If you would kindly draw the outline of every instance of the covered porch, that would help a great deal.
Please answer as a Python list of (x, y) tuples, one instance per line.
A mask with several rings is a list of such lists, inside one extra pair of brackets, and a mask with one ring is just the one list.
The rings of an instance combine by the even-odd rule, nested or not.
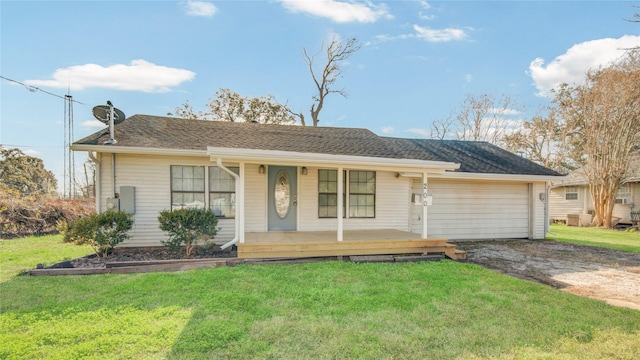
[(462, 251), (456, 249), (455, 245), (447, 243), (447, 239), (431, 238), (422, 239), (420, 234), (391, 229), (382, 230), (344, 230), (342, 241), (336, 241), (336, 231), (287, 231), (249, 232), (245, 233), (244, 242), (237, 244), (238, 258), (245, 259), (270, 258), (290, 258), (362, 255), (422, 254), (442, 254), (453, 259), (464, 259), (466, 254)]

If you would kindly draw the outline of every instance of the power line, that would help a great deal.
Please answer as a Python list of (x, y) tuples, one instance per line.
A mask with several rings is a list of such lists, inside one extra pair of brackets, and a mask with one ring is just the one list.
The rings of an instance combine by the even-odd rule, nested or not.
[(11, 147), (16, 147), (39, 148), (61, 148), (64, 146), (46, 146), (34, 145), (30, 145), (12, 144), (0, 143), (0, 146)]
[[(67, 100), (66, 96), (63, 96), (52, 93), (37, 87), (25, 84), (19, 81), (8, 78), (5, 77), (0, 75), (0, 79), (1, 78), (5, 80), (19, 84), (25, 87), (28, 91), (33, 92), (39, 91), (49, 95), (57, 97), (64, 100)], [(83, 105), (85, 105), (84, 103), (71, 99), (70, 101)]]

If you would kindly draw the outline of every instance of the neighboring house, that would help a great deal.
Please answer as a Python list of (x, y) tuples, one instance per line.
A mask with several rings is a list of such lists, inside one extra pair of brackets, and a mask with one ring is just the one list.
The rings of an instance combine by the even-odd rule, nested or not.
[[(269, 244), (244, 257), (257, 257), (280, 242), (301, 243), (320, 235), (334, 243), (365, 240), (389, 240), (399, 236), (408, 241), (423, 239), (457, 239), (544, 238), (547, 230), (547, 184), (559, 177), (557, 173), (485, 142), (447, 141), (380, 137), (365, 129), (217, 122), (142, 115), (134, 115), (115, 127), (116, 144), (104, 145), (109, 139), (109, 129), (102, 130), (72, 144), (73, 151), (87, 151), (97, 164), (96, 181), (98, 212), (115, 205), (136, 215), (132, 235), (124, 246), (157, 246), (165, 236), (158, 226), (157, 217), (161, 210), (193, 206), (211, 208), (220, 218), (216, 242), (227, 246), (237, 242), (239, 255), (253, 243)], [(347, 254), (329, 248), (323, 255)], [(299, 246), (290, 256), (307, 250)], [(312, 256), (322, 252), (308, 252), (301, 256)], [(386, 253), (380, 249), (368, 253)]]
[[(550, 221), (559, 221), (566, 222), (571, 225), (590, 226), (594, 207), (592, 198), (590, 194), (587, 177), (580, 168), (569, 173), (564, 179), (552, 182), (550, 193)], [(631, 211), (637, 211), (640, 206), (640, 154), (635, 154), (631, 160), (627, 181), (621, 185), (617, 193), (616, 200), (613, 211), (614, 223), (619, 223), (631, 224)]]

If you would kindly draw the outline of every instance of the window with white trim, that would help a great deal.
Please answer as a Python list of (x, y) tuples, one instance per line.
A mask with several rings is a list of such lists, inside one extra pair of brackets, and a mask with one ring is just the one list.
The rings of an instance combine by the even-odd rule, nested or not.
[(629, 184), (623, 184), (622, 186), (621, 184), (617, 192), (616, 197), (615, 203), (618, 204), (627, 204), (631, 196), (631, 193), (630, 189)]
[(205, 166), (199, 166), (171, 165), (170, 169), (171, 175), (171, 209), (194, 208), (205, 208)]
[(337, 170), (318, 169), (318, 218), (337, 218), (337, 208), (338, 204), (337, 199), (337, 189), (338, 187)]
[[(235, 179), (231, 174), (216, 166), (209, 167), (209, 207), (214, 214), (220, 218), (235, 218), (236, 204)], [(229, 167), (227, 168), (237, 174), (239, 173), (239, 167)]]
[[(343, 172), (343, 187), (344, 191), (343, 195), (343, 216), (350, 218), (375, 218), (375, 207), (376, 171), (369, 171), (349, 170)], [(337, 170), (318, 169), (318, 218), (337, 218), (338, 181)]]
[(375, 201), (376, 179), (376, 171), (357, 171), (353, 170), (349, 172), (349, 218), (375, 218)]
[(565, 200), (578, 200), (578, 187), (576, 186), (569, 186), (565, 187)]

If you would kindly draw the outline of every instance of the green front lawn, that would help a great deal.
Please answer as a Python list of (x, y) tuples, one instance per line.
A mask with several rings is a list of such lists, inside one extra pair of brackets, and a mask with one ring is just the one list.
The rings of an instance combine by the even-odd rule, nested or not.
[(634, 252), (640, 252), (640, 232), (621, 231), (617, 230), (592, 227), (579, 227), (567, 226), (563, 224), (552, 224), (550, 227), (550, 234), (547, 235), (547, 239), (563, 242), (607, 248), (618, 250)]
[(64, 243), (60, 235), (39, 236), (41, 237), (32, 236), (23, 238), (7, 240), (0, 240), (0, 282), (6, 281), (22, 271), (24, 271), (35, 268), (37, 264), (50, 265), (66, 260), (72, 259), (94, 253), (89, 246), (79, 246)]
[[(451, 359), (486, 358), (521, 359), (638, 359), (640, 354), (640, 311), (610, 306), (602, 302), (579, 297), (538, 284), (509, 277), (475, 265), (443, 260), (439, 262), (384, 264), (359, 264), (343, 262), (330, 262), (299, 265), (251, 265), (170, 273), (52, 277), (12, 276), (0, 284), (0, 358), (5, 359), (132, 359), (201, 359), (206, 358), (271, 359)], [(0, 266), (17, 269), (18, 254), (7, 260), (3, 247)], [(71, 245), (54, 250), (58, 256), (68, 257), (74, 249)], [(26, 252), (32, 253), (43, 243), (35, 240)]]

